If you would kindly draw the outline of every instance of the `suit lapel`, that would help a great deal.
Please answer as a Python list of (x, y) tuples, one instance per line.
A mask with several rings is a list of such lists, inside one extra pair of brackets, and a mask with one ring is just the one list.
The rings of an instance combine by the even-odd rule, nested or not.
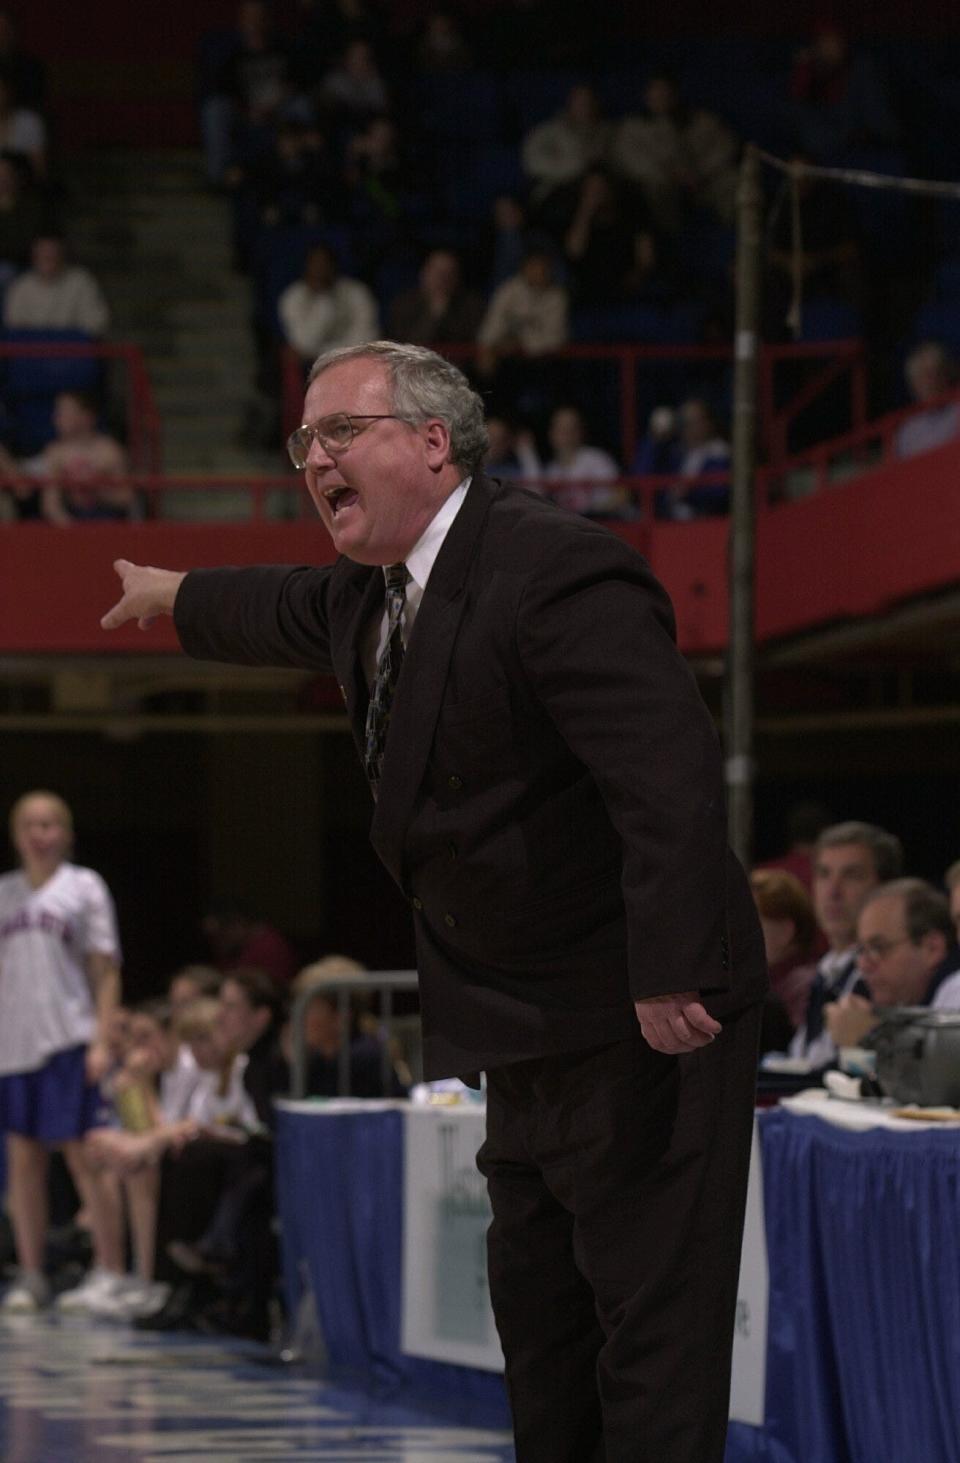
[(461, 508), (449, 530), (430, 574), (406, 652), (391, 712), (391, 718), (379, 795), (370, 835), (377, 852), (397, 883), (403, 887), (403, 842), (418, 790), (422, 781), (445, 688), (450, 660), (466, 601), (465, 583), (490, 506), (493, 485), (481, 477), (474, 478)]
[(354, 565), (349, 588), (354, 601), (353, 608), (346, 607), (346, 628), (343, 637), (337, 636), (333, 651), (334, 666), (349, 718), (354, 741), (362, 758), (364, 747), (364, 729), (369, 693), (362, 659), (366, 633), (384, 599), (384, 581), (382, 572), (377, 568)]

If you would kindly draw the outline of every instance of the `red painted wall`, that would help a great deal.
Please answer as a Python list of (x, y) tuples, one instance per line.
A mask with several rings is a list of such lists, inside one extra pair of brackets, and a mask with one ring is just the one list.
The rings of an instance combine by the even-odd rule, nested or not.
[[(760, 642), (796, 634), (819, 625), (884, 613), (892, 605), (960, 582), (960, 442), (908, 462), (891, 464), (803, 501), (762, 512), (757, 534), (757, 628)], [(118, 582), (111, 566), (116, 557), (180, 568), (225, 564), (331, 562), (333, 549), (319, 523), (177, 525), (166, 523), (85, 525), (63, 530), (32, 524), (0, 526), (0, 653), (155, 653), (177, 649), (171, 624), (165, 623), (144, 634), (134, 627), (107, 634), (99, 628), (99, 617), (115, 602)], [(727, 637), (726, 522), (626, 526), (622, 534), (644, 553), (674, 599), (681, 649), (692, 655), (722, 651)]]

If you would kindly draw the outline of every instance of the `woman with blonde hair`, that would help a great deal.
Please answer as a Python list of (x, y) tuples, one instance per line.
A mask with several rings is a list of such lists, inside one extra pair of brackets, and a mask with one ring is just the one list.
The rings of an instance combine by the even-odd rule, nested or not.
[(116, 1186), (89, 1164), (82, 1139), (103, 1120), (99, 1083), (110, 1063), (109, 1039), (120, 992), (120, 952), (113, 901), (103, 879), (91, 869), (72, 864), (73, 823), (70, 809), (60, 796), (47, 790), (32, 790), (18, 799), (10, 813), (10, 833), (21, 867), (0, 877), (0, 1129), (6, 1136), (9, 1207), (20, 1275), (2, 1299), (4, 1311), (36, 1311), (50, 1301), (50, 1287), (43, 1268), (48, 1215), (47, 1182), (49, 1149), (61, 1147), (90, 1223), (95, 1265), (83, 1284), (57, 1300), (64, 1309), (85, 1309), (89, 1296), (124, 1288), (123, 1222)]

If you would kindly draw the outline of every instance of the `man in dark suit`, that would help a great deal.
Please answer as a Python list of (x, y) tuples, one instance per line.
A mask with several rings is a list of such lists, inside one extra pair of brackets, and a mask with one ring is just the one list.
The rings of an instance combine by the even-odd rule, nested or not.
[(117, 562), (125, 593), (104, 627), (171, 611), (189, 654), (234, 662), (308, 667), (336, 673), (376, 801), (370, 835), (378, 854), (410, 901), (416, 927), (427, 1078), (487, 1072), (487, 1137), (479, 1158), (494, 1205), (488, 1259), (494, 1309), (504, 1350), (520, 1463), (722, 1463), (733, 1321), (750, 1140), (760, 999), (766, 987), (763, 944), (746, 880), (726, 846), (720, 751), (711, 721), (675, 644), (671, 606), (642, 559), (606, 529), (480, 474), (485, 441), (481, 403), (458, 370), (423, 348), (380, 343), (328, 353), (315, 364), (291, 453), (341, 556), (331, 569), (274, 567), (175, 574)]

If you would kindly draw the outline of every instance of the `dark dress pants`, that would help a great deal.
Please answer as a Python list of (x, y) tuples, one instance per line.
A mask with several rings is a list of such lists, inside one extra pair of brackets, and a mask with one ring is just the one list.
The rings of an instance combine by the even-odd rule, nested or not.
[(679, 1058), (653, 1052), (640, 1036), (614, 1044), (530, 1060), (487, 1071), (487, 1137), (477, 1160), (488, 1183), (494, 1218), (488, 1236), (489, 1276), (494, 1312), (504, 1352), (518, 1463), (722, 1463), (725, 1448), (735, 1305), (751, 1141), (760, 1011), (759, 1005), (726, 1019), (723, 1031), (711, 1045)]

